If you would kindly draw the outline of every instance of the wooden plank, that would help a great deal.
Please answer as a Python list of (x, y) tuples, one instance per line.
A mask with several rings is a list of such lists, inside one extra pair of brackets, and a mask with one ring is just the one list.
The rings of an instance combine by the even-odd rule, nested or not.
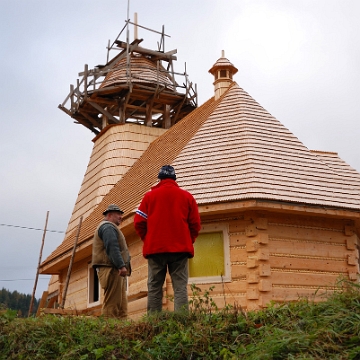
[(348, 269), (348, 266), (345, 260), (340, 261), (328, 260), (326, 258), (322, 259), (309, 258), (309, 259), (304, 258), (288, 257), (282, 257), (270, 256), (270, 264), (271, 268), (286, 269), (291, 269), (313, 271), (324, 271), (342, 273), (347, 273)]
[(271, 275), (271, 279), (273, 286), (280, 285), (292, 285), (296, 284), (298, 286), (332, 286), (336, 285), (339, 278), (339, 274), (321, 273), (312, 273), (304, 272), (306, 273), (296, 272), (287, 272), (273, 271)]
[(130, 295), (128, 295), (128, 302), (131, 302), (142, 298), (147, 297), (148, 293), (147, 291), (140, 291), (140, 292)]
[(47, 308), (54, 308), (54, 306), (57, 301), (57, 297), (54, 297), (50, 298), (47, 304)]
[(58, 309), (53, 309), (45, 308), (47, 309), (43, 309), (43, 313), (47, 314), (64, 315), (88, 315), (99, 316), (101, 312), (101, 309), (96, 308), (80, 310), (66, 309), (56, 308)]
[(112, 116), (108, 111), (104, 109), (96, 103), (88, 100), (89, 105), (90, 104), (102, 114), (106, 116), (109, 120), (111, 119), (115, 124), (119, 123), (119, 120)]
[(76, 236), (70, 261), (67, 274), (66, 279), (64, 290), (62, 296), (62, 300), (60, 306), (62, 308), (64, 308), (64, 305), (66, 300), (67, 292), (71, 274), (76, 250), (77, 246), (78, 239), (80, 232), (83, 216), (81, 216), (79, 222)]
[(325, 298), (333, 293), (333, 290), (329, 290), (317, 289), (319, 290), (300, 288), (273, 288), (272, 295), (272, 300), (275, 301), (280, 302), (295, 301), (299, 301), (300, 299), (307, 298), (311, 300), (318, 301), (323, 301), (327, 299)]
[(230, 233), (234, 233), (245, 232), (245, 228), (251, 223), (249, 220), (236, 220), (234, 221), (229, 221), (229, 231)]
[(47, 302), (48, 292), (46, 291), (44, 291), (40, 300), (40, 303), (39, 303), (37, 311), (36, 316), (39, 316), (41, 311), (42, 311), (44, 307), (45, 308)]
[(98, 305), (95, 307), (86, 309), (86, 312), (84, 312), (86, 316), (97, 316), (97, 317), (101, 315), (102, 305)]
[(287, 214), (282, 212), (280, 216), (276, 213), (269, 213), (268, 218), (268, 223), (272, 223), (272, 225), (277, 224), (281, 224), (295, 226), (299, 226), (303, 227), (305, 225), (309, 227), (333, 228), (341, 232), (344, 227), (344, 221), (341, 219), (329, 218), (328, 216), (327, 218), (319, 216), (310, 216)]
[(345, 259), (348, 255), (352, 254), (352, 251), (348, 251), (345, 244), (340, 244), (336, 243), (330, 244), (320, 244), (317, 242), (294, 240), (290, 241), (270, 239), (268, 247), (270, 252), (270, 254), (275, 253), (280, 253), (297, 255), (308, 256), (317, 256), (339, 258)]
[(133, 301), (129, 302), (128, 307), (128, 313), (130, 317), (134, 314), (134, 315), (139, 312), (143, 313), (142, 314), (146, 313), (147, 309), (147, 297), (145, 297), (143, 298), (137, 299)]
[(86, 291), (88, 283), (88, 281), (87, 274), (82, 278), (77, 279), (79, 280), (73, 281), (72, 281), (69, 283), (68, 290), (69, 295), (84, 290), (82, 291)]
[(88, 263), (87, 259), (84, 261), (79, 262), (81, 267), (77, 266), (77, 269), (76, 269), (72, 271), (70, 279), (71, 279), (71, 282), (75, 282), (81, 280), (85, 278), (87, 278), (88, 266), (87, 268)]
[[(233, 296), (236, 294), (242, 293), (246, 292), (247, 286), (246, 280), (245, 279), (242, 281), (229, 282), (219, 283), (197, 284), (194, 285), (197, 285), (195, 286), (201, 289), (200, 296), (203, 295), (208, 289), (210, 296), (215, 293), (215, 295), (224, 294), (224, 293), (229, 296)], [(191, 285), (188, 286), (189, 292), (189, 296), (192, 296)], [(214, 287), (212, 291), (210, 291), (210, 287)]]
[(92, 99), (91, 97), (91, 102), (94, 102), (99, 104), (110, 105), (117, 105), (118, 103), (117, 101), (112, 99), (101, 97), (93, 97)]
[(85, 296), (84, 296), (80, 294), (79, 296), (74, 296), (71, 298), (67, 298), (66, 301), (64, 309), (71, 309), (75, 308), (79, 310), (86, 309), (88, 305), (88, 299), (87, 295)]
[(144, 291), (147, 291), (147, 278), (144, 278), (142, 281), (132, 282), (132, 277), (130, 277), (129, 280), (129, 289), (128, 293), (130, 297), (133, 293), (134, 294)]
[(284, 226), (278, 225), (268, 224), (268, 232), (271, 240), (272, 237), (277, 238), (300, 240), (315, 241), (342, 244), (346, 244), (346, 236), (342, 233), (338, 231), (334, 231), (309, 227)]
[(144, 266), (139, 268), (132, 269), (131, 279), (131, 283), (133, 284), (137, 282), (142, 280), (148, 276), (147, 265)]
[(100, 123), (96, 118), (94, 118), (86, 112), (81, 109), (78, 110), (78, 111), (80, 115), (87, 119), (92, 125), (97, 127), (100, 128), (101, 128)]
[(48, 221), (49, 213), (49, 211), (47, 211), (46, 219), (43, 233), (42, 240), (42, 244), (40, 250), (37, 269), (36, 276), (35, 280), (32, 294), (29, 308), (28, 315), (29, 316), (31, 315), (33, 308), (33, 304), (35, 296), (38, 279), (40, 266), (41, 266), (41, 261), (42, 255), (45, 239)]
[(248, 255), (248, 251), (247, 253), (246, 249), (233, 247), (230, 247), (230, 261), (233, 262), (246, 262), (247, 257)]
[(246, 246), (246, 242), (249, 238), (244, 234), (246, 233), (230, 233), (229, 235), (230, 246)]
[[(156, 51), (147, 49), (139, 46), (133, 46), (132, 49), (132, 51), (147, 55), (155, 56), (155, 57), (165, 61), (173, 60), (177, 60), (177, 57), (173, 55), (173, 51), (170, 51), (166, 53)], [(124, 43), (125, 42), (119, 41), (117, 44), (118, 46), (123, 48), (125, 46)]]
[[(86, 300), (88, 296), (87, 286), (87, 282), (86, 282), (86, 286), (83, 285), (85, 282), (85, 281), (81, 282), (78, 282), (74, 285), (78, 285), (79, 286), (72, 286), (71, 290), (69, 293), (69, 303), (70, 303), (76, 299), (76, 300), (81, 297), (85, 299)], [(82, 285), (80, 286), (79, 284), (80, 284)], [(86, 280), (88, 279), (83, 279)]]
[(214, 301), (216, 305), (219, 309), (223, 308), (227, 305), (241, 307), (246, 309), (247, 301), (245, 294), (242, 295), (233, 297), (234, 298), (228, 298), (218, 295), (220, 296), (212, 296), (212, 300)]
[(245, 277), (249, 270), (246, 265), (247, 264), (242, 265), (236, 264), (232, 264), (231, 268), (231, 272), (232, 280)]
[[(133, 256), (140, 254), (142, 256), (143, 243), (138, 237), (138, 240), (131, 243), (131, 246), (130, 244), (129, 249), (131, 249), (131, 254), (132, 252)], [(127, 240), (128, 242), (128, 239)]]
[(48, 314), (66, 315), (79, 315), (80, 313), (80, 311), (74, 310), (65, 309), (57, 308), (58, 309), (50, 308), (45, 308), (47, 309), (43, 309), (43, 313)]
[(142, 256), (144, 255), (140, 254), (133, 255), (132, 248), (129, 249), (131, 256), (131, 264), (133, 269), (142, 268), (146, 267), (147, 270), (147, 260)]

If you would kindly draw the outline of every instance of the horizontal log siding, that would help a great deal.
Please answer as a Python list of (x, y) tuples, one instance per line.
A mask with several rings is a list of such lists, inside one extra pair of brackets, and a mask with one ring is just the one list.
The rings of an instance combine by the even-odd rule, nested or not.
[(287, 301), (294, 301), (300, 298), (305, 297), (318, 301), (323, 300), (333, 292), (341, 278), (349, 279), (349, 275), (358, 272), (358, 265), (353, 263), (350, 259), (358, 259), (358, 252), (355, 246), (349, 246), (349, 236), (345, 233), (346, 222), (342, 220), (319, 218), (296, 217), (288, 216), (283, 217), (277, 216), (270, 216), (268, 220), (269, 245), (268, 245), (271, 274), (272, 291), (271, 300), (282, 302)]
[[(87, 308), (88, 294), (88, 264), (91, 259), (87, 259), (73, 264), (72, 270), (67, 291), (65, 304), (64, 308), (74, 310), (82, 310)], [(64, 273), (61, 274), (61, 278), (62, 284), (61, 288), (64, 289), (66, 279), (67, 269), (65, 269)], [(61, 291), (61, 300), (63, 295)]]

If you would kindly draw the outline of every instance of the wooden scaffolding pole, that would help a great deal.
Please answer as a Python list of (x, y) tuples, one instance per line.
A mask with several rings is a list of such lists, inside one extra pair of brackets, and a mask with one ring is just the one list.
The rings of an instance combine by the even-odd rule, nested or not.
[(32, 312), (33, 306), (36, 290), (38, 280), (39, 272), (42, 256), (43, 249), (44, 245), (45, 237), (47, 229), (48, 219), (49, 215), (49, 211), (47, 211), (46, 218), (43, 235), (42, 240), (42, 242), (39, 257), (37, 271), (34, 286), (33, 290), (30, 304), (29, 308), (28, 317), (30, 316)]
[(72, 254), (70, 261), (64, 289), (62, 297), (62, 301), (60, 307), (62, 309), (64, 309), (65, 302), (71, 273), (75, 254), (78, 240), (80, 232), (82, 221), (83, 217), (81, 216), (79, 220), (79, 222), (76, 236)]

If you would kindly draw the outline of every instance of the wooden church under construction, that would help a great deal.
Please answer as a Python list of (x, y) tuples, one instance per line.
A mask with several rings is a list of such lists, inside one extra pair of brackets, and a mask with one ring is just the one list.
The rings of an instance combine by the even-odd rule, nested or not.
[[(213, 79), (214, 96), (199, 107), (195, 88), (185, 72), (175, 73), (176, 50), (164, 51), (163, 30), (158, 50), (141, 47), (142, 39), (119, 41), (121, 33), (108, 50), (118, 49), (117, 55), (91, 70), (86, 66), (65, 100), (59, 107), (77, 122), (95, 134), (92, 154), (63, 241), (41, 264), (39, 273), (53, 275), (40, 304), (44, 312), (55, 312), (59, 305), (67, 313), (100, 314), (103, 293), (91, 264), (92, 244), (94, 232), (109, 204), (118, 204), (125, 212), (120, 227), (126, 238), (132, 259), (132, 274), (128, 279), (129, 318), (137, 319), (146, 312), (147, 292), (147, 262), (142, 255), (142, 243), (133, 226), (135, 212), (144, 195), (157, 181), (157, 175), (161, 165), (170, 164), (176, 168), (178, 185), (192, 193), (198, 204), (203, 229), (195, 243), (195, 257), (189, 260), (189, 296), (191, 283), (204, 290), (214, 287), (210, 295), (219, 307), (236, 304), (246, 310), (261, 309), (271, 302), (295, 301), (304, 296), (319, 301), (339, 287), (339, 279), (359, 281), (360, 174), (332, 152), (311, 151), (234, 81), (237, 69), (223, 54), (210, 69), (209, 82)], [(171, 280), (167, 278), (164, 286), (163, 309), (173, 310)]]

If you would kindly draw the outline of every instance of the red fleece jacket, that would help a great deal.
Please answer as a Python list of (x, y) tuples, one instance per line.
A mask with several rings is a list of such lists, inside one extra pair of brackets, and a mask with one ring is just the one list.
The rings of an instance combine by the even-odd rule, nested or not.
[(194, 256), (194, 249), (193, 245), (201, 227), (200, 218), (196, 201), (190, 193), (180, 188), (175, 180), (169, 179), (162, 180), (147, 193), (145, 195), (136, 213), (134, 220), (134, 225), (137, 232), (143, 241), (143, 254), (145, 258), (152, 254), (163, 253), (183, 252), (188, 253), (190, 258)]

